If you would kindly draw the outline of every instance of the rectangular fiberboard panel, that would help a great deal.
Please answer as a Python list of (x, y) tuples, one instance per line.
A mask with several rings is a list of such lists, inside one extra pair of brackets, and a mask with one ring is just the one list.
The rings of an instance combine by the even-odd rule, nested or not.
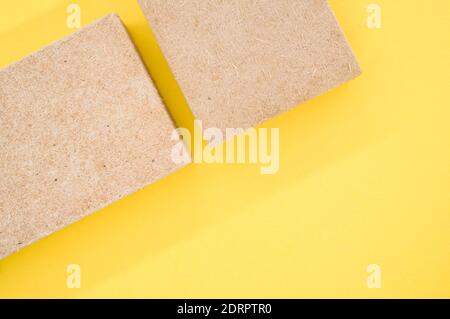
[(359, 75), (360, 68), (330, 8), (325, 0), (138, 0), (194, 115), (209, 127), (228, 128), (248, 128), (289, 109)]
[(171, 134), (175, 127), (162, 101), (119, 17), (113, 14), (106, 17), (0, 71), (0, 259), (33, 242), (113, 202), (158, 180), (179, 168), (171, 159)]

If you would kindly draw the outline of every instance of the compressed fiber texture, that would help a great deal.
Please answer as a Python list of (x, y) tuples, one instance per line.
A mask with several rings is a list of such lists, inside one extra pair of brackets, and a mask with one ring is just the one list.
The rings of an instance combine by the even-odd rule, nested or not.
[(175, 127), (119, 17), (115, 15), (110, 15), (94, 23), (34, 54), (0, 71), (0, 259), (33, 242), (76, 221), (137, 190), (162, 178), (180, 167), (171, 161), (171, 134)]
[(248, 128), (289, 109), (359, 75), (360, 68), (326, 0), (145, 0), (138, 0), (193, 113), (206, 127), (231, 128)]

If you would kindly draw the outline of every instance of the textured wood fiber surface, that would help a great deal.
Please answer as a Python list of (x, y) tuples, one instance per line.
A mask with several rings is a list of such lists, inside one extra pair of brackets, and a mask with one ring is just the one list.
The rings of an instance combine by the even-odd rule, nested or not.
[(163, 104), (136, 50), (118, 16), (110, 15), (94, 23), (34, 54), (0, 71), (0, 259), (27, 245), (169, 174), (179, 168), (170, 159), (172, 143), (170, 139), (174, 125)]
[(360, 74), (360, 68), (326, 0), (139, 0), (142, 8), (194, 115), (208, 127), (231, 128), (249, 128), (320, 94)]

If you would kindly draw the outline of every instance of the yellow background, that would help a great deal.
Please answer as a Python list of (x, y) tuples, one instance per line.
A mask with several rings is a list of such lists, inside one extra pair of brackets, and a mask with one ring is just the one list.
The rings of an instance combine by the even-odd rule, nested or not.
[[(278, 175), (262, 176), (255, 165), (193, 165), (43, 240), (0, 262), (0, 297), (164, 297), (179, 298), (214, 297), (256, 298), (345, 297), (450, 297), (450, 25), (448, 0), (434, 0), (430, 2), (403, 0), (332, 0), (331, 4), (364, 70), (363, 76), (266, 123), (264, 127), (280, 127), (281, 167)], [(66, 7), (70, 0), (0, 0), (0, 68), (74, 31), (66, 27)], [(179, 125), (188, 126), (193, 120), (135, 0), (85, 0), (72, 2), (81, 4), (83, 26), (114, 10), (122, 17), (160, 90)], [(80, 264), (82, 272), (82, 289), (66, 288), (66, 266), (73, 263)], [(367, 7), (373, 1), (382, 7), (382, 29), (367, 28)], [(366, 284), (368, 264), (379, 264), (382, 270), (382, 289), (368, 289)]]

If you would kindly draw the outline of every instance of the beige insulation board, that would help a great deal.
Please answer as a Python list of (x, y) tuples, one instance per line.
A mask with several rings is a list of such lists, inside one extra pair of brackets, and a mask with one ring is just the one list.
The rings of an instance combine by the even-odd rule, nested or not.
[(248, 128), (289, 109), (359, 75), (360, 68), (326, 0), (138, 0), (193, 113), (206, 127), (231, 128)]
[(171, 161), (171, 134), (175, 127), (119, 17), (115, 15), (110, 15), (94, 23), (34, 54), (0, 71), (0, 259), (33, 242), (74, 222), (139, 189), (158, 180), (180, 168)]

